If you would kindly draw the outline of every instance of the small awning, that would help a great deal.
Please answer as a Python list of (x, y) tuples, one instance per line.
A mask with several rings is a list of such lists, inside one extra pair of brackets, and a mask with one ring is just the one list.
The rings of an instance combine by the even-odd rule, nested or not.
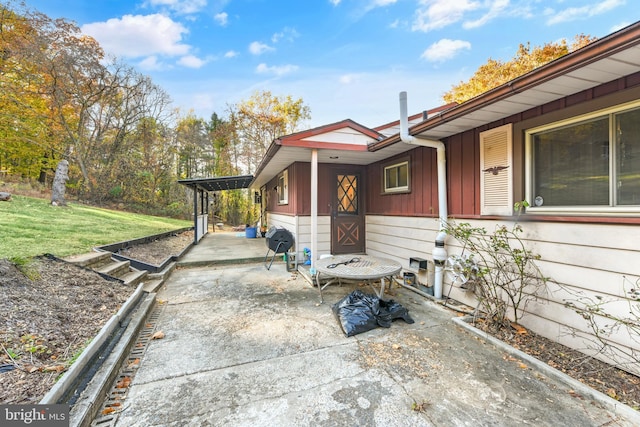
[(194, 188), (206, 191), (215, 191), (239, 189), (248, 188), (253, 179), (253, 175), (246, 175), (242, 176), (231, 176), (223, 177), (201, 178), (194, 178), (178, 180), (178, 183)]

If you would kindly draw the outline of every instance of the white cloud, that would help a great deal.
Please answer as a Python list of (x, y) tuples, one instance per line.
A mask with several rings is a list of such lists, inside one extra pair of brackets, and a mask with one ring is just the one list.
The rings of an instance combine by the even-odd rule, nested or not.
[(367, 10), (371, 10), (379, 7), (383, 7), (394, 4), (398, 1), (396, 0), (370, 0), (369, 4), (364, 8)]
[(197, 69), (202, 67), (206, 62), (206, 61), (199, 58), (193, 55), (187, 55), (182, 57), (178, 60), (178, 64), (189, 68), (193, 68)]
[(153, 55), (144, 59), (138, 63), (138, 65), (141, 69), (149, 71), (156, 71), (165, 68), (163, 64), (159, 62), (157, 56)]
[(611, 33), (616, 32), (632, 24), (632, 22), (622, 22), (618, 24), (613, 26), (609, 31)]
[(281, 40), (286, 40), (291, 42), (295, 39), (299, 37), (299, 34), (295, 28), (286, 27), (281, 31), (272, 35), (271, 40), (273, 43), (277, 43)]
[(573, 7), (554, 13), (551, 18), (547, 22), (548, 25), (552, 25), (572, 21), (588, 18), (607, 12), (617, 7), (625, 4), (625, 0), (604, 0), (604, 1), (580, 7)]
[(216, 21), (220, 26), (225, 27), (228, 23), (228, 15), (226, 12), (222, 12), (217, 14), (214, 16), (215, 23)]
[(260, 74), (272, 74), (277, 76), (281, 76), (292, 73), (298, 70), (299, 67), (295, 65), (271, 66), (271, 68), (264, 63), (260, 63), (256, 68), (256, 72)]
[(415, 19), (412, 26), (412, 31), (418, 31), (427, 32), (431, 30), (442, 28), (462, 20), (465, 13), (479, 8), (481, 3), (470, 0), (420, 0), (421, 7), (416, 10), (415, 15)]
[(442, 39), (435, 43), (434, 43), (425, 50), (421, 56), (422, 58), (432, 62), (441, 62), (453, 58), (463, 49), (470, 49), (471, 45), (469, 42), (461, 40)]
[(268, 51), (270, 51), (274, 50), (274, 48), (263, 43), (259, 42), (255, 41), (257, 42), (252, 42), (249, 46), (249, 52), (255, 55), (260, 55)]
[(166, 7), (171, 10), (181, 14), (189, 14), (197, 12), (203, 9), (207, 4), (207, 0), (149, 0), (147, 4), (153, 7)]
[(334, 6), (336, 6), (340, 4), (341, 2), (341, 0), (329, 0), (329, 4), (330, 3)]
[(232, 58), (238, 56), (239, 54), (238, 52), (231, 50), (229, 51), (227, 51), (224, 55), (225, 58)]
[(496, 0), (491, 2), (488, 12), (478, 19), (473, 21), (468, 21), (463, 24), (463, 28), (468, 29), (477, 28), (482, 26), (486, 24), (496, 18), (504, 14), (508, 7), (511, 0)]
[(187, 54), (192, 49), (189, 45), (181, 43), (183, 34), (189, 33), (187, 29), (179, 23), (175, 22), (169, 17), (159, 14), (151, 15), (126, 15), (121, 18), (114, 18), (107, 21), (87, 24), (81, 27), (82, 31), (96, 39), (106, 52), (119, 56), (132, 58), (143, 57), (152, 55), (179, 56)]
[(355, 83), (360, 80), (360, 75), (358, 74), (344, 74), (346, 75), (342, 75), (339, 77), (339, 81), (342, 85), (343, 84), (347, 85)]

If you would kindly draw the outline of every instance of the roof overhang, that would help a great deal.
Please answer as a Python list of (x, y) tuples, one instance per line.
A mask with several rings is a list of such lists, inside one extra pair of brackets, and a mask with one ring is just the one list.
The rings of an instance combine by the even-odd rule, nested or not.
[[(410, 128), (409, 133), (436, 140), (440, 140), (505, 118), (594, 87), (640, 72), (640, 21), (594, 42), (578, 50), (557, 59), (507, 83), (472, 99), (440, 113)], [(390, 141), (383, 141), (378, 145), (382, 147), (390, 143), (399, 141), (399, 137), (395, 134)]]
[[(409, 128), (409, 133), (434, 140), (443, 140), (451, 136), (480, 127), (579, 92), (640, 72), (640, 21), (553, 61), (507, 83), (461, 104), (444, 106)], [(356, 150), (321, 143), (314, 146), (301, 142), (303, 138), (297, 133), (277, 140), (272, 143), (257, 170), (251, 188), (259, 188), (291, 164), (295, 162), (311, 162), (311, 148), (318, 148), (318, 163), (367, 165), (413, 149), (414, 145), (402, 143), (398, 133), (392, 135), (387, 131), (394, 129), (395, 121), (380, 128), (370, 129), (371, 143)], [(325, 126), (307, 132), (318, 134), (326, 131)], [(391, 136), (381, 138), (382, 133)]]
[(178, 180), (178, 183), (197, 189), (209, 192), (213, 191), (230, 190), (248, 188), (253, 179), (253, 175), (245, 175), (241, 176), (230, 176), (222, 177), (200, 178), (193, 178)]

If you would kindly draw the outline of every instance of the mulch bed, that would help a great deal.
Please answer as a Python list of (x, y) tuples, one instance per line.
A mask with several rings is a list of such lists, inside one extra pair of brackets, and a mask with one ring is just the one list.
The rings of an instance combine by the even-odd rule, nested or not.
[(56, 379), (68, 369), (72, 361), (88, 344), (135, 290), (117, 281), (107, 280), (95, 272), (58, 260), (42, 257), (25, 266), (18, 267), (6, 260), (0, 260), (0, 366), (4, 367), (0, 372), (0, 404), (31, 404), (39, 402), (55, 383)]
[(635, 409), (640, 411), (640, 378), (632, 374), (546, 338), (519, 326), (515, 328), (503, 328), (497, 331), (489, 329), (481, 322), (477, 322), (473, 325), (517, 349), (539, 360), (598, 391)]

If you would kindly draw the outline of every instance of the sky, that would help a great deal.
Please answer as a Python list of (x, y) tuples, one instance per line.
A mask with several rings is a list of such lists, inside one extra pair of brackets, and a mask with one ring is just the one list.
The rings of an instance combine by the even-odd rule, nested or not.
[(640, 20), (640, 9), (636, 0), (145, 0), (26, 0), (26, 5), (52, 17), (74, 21), (83, 32), (95, 38), (106, 51), (129, 64), (167, 92), (182, 115), (193, 114), (206, 120), (214, 113), (226, 118), (229, 106), (249, 99), (257, 91), (269, 91), (275, 96), (301, 99), (311, 110), (310, 128), (350, 119), (369, 128), (399, 119), (398, 93), (407, 91), (409, 115), (445, 104), (441, 96), (454, 85), (466, 80), (490, 58), (505, 61), (514, 57), (520, 43), (536, 46), (565, 39), (570, 42), (579, 33), (600, 38)]

